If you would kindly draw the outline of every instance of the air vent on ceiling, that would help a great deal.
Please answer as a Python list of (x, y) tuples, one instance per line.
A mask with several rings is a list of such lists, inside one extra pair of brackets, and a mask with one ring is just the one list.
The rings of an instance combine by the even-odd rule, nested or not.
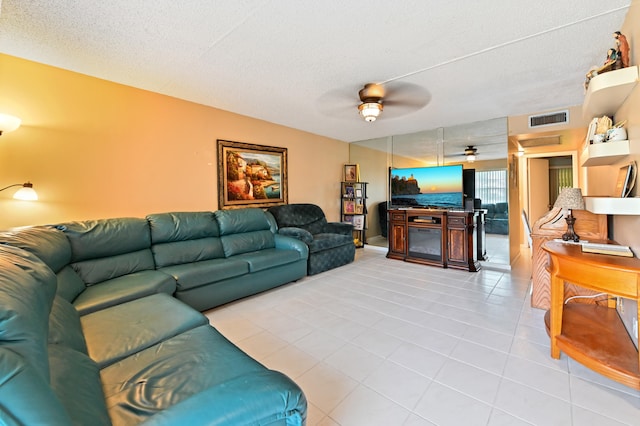
[(536, 115), (529, 116), (529, 128), (535, 128), (545, 126), (560, 124), (568, 123), (569, 119), (569, 110), (564, 110), (551, 113)]
[(556, 145), (560, 144), (561, 140), (559, 135), (554, 135), (552, 136), (543, 136), (534, 138), (526, 139), (519, 140), (518, 142), (522, 148), (528, 148), (541, 146)]

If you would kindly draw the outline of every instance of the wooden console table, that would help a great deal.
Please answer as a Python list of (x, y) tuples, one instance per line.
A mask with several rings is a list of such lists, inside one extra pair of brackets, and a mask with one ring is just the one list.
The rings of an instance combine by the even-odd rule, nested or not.
[(607, 306), (581, 303), (565, 303), (565, 280), (593, 291), (640, 301), (639, 291), (640, 283), (640, 259), (587, 253), (582, 252), (580, 245), (565, 244), (557, 242), (548, 242), (543, 245), (543, 250), (549, 254), (551, 278), (551, 306), (545, 317), (551, 341), (551, 357), (559, 359), (561, 351), (587, 367), (605, 376), (640, 391), (640, 355), (618, 315), (615, 309), (615, 303), (611, 303)]
[(478, 251), (477, 247), (478, 237), (476, 230), (476, 225), (480, 212), (451, 211), (430, 209), (409, 208), (407, 209), (389, 209), (389, 229), (388, 233), (389, 249), (386, 257), (417, 263), (450, 268), (462, 269), (474, 272), (480, 270), (480, 264), (477, 258)]

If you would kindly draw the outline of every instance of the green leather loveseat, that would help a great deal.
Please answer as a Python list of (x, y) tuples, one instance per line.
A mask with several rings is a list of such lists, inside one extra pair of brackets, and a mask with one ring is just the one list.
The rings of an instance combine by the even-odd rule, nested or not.
[(303, 243), (274, 234), (270, 217), (257, 208), (230, 211), (156, 214), (146, 217), (97, 220), (15, 229), (0, 234), (0, 425), (128, 425), (142, 423), (152, 425), (248, 425), (304, 425), (307, 402), (300, 388), (285, 375), (262, 366), (222, 336), (199, 311), (306, 276), (307, 249)]

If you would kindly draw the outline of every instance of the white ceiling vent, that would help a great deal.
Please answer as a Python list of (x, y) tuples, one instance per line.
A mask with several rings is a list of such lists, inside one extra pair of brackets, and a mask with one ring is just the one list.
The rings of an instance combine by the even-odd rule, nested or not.
[(564, 124), (569, 122), (569, 110), (564, 110), (551, 113), (536, 115), (529, 116), (529, 128), (534, 128), (553, 125), (560, 124)]
[(552, 136), (545, 136), (527, 139), (523, 139), (518, 141), (518, 142), (522, 148), (529, 148), (541, 146), (556, 145), (561, 144), (561, 139), (559, 135), (554, 135)]

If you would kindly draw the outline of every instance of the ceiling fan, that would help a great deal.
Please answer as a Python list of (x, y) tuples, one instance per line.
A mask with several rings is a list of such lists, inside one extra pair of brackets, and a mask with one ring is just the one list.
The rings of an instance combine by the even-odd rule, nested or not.
[(383, 117), (385, 119), (398, 117), (412, 113), (426, 106), (431, 98), (430, 93), (422, 87), (412, 83), (393, 81), (382, 83), (367, 83), (357, 92), (358, 98), (354, 97), (354, 87), (333, 90), (322, 95), (319, 99), (319, 109), (326, 115), (338, 118), (350, 118), (355, 110), (368, 122), (372, 122)]
[(358, 93), (361, 104), (358, 105), (358, 110), (361, 116), (368, 122), (373, 122), (379, 117), (385, 106), (388, 106), (398, 110), (404, 107), (405, 113), (412, 112), (426, 106), (430, 99), (430, 95), (423, 89), (416, 85), (409, 83), (393, 82), (383, 84), (373, 83), (367, 83)]
[(468, 145), (464, 151), (464, 154), (466, 158), (467, 162), (474, 162), (476, 159), (477, 148), (473, 147), (475, 146), (470, 145), (469, 147)]
[(477, 158), (477, 153), (478, 149), (475, 146), (471, 145), (467, 145), (462, 154), (456, 154), (448, 155), (445, 157), (451, 158), (456, 157), (460, 157), (464, 156), (466, 161), (469, 162), (474, 162)]

